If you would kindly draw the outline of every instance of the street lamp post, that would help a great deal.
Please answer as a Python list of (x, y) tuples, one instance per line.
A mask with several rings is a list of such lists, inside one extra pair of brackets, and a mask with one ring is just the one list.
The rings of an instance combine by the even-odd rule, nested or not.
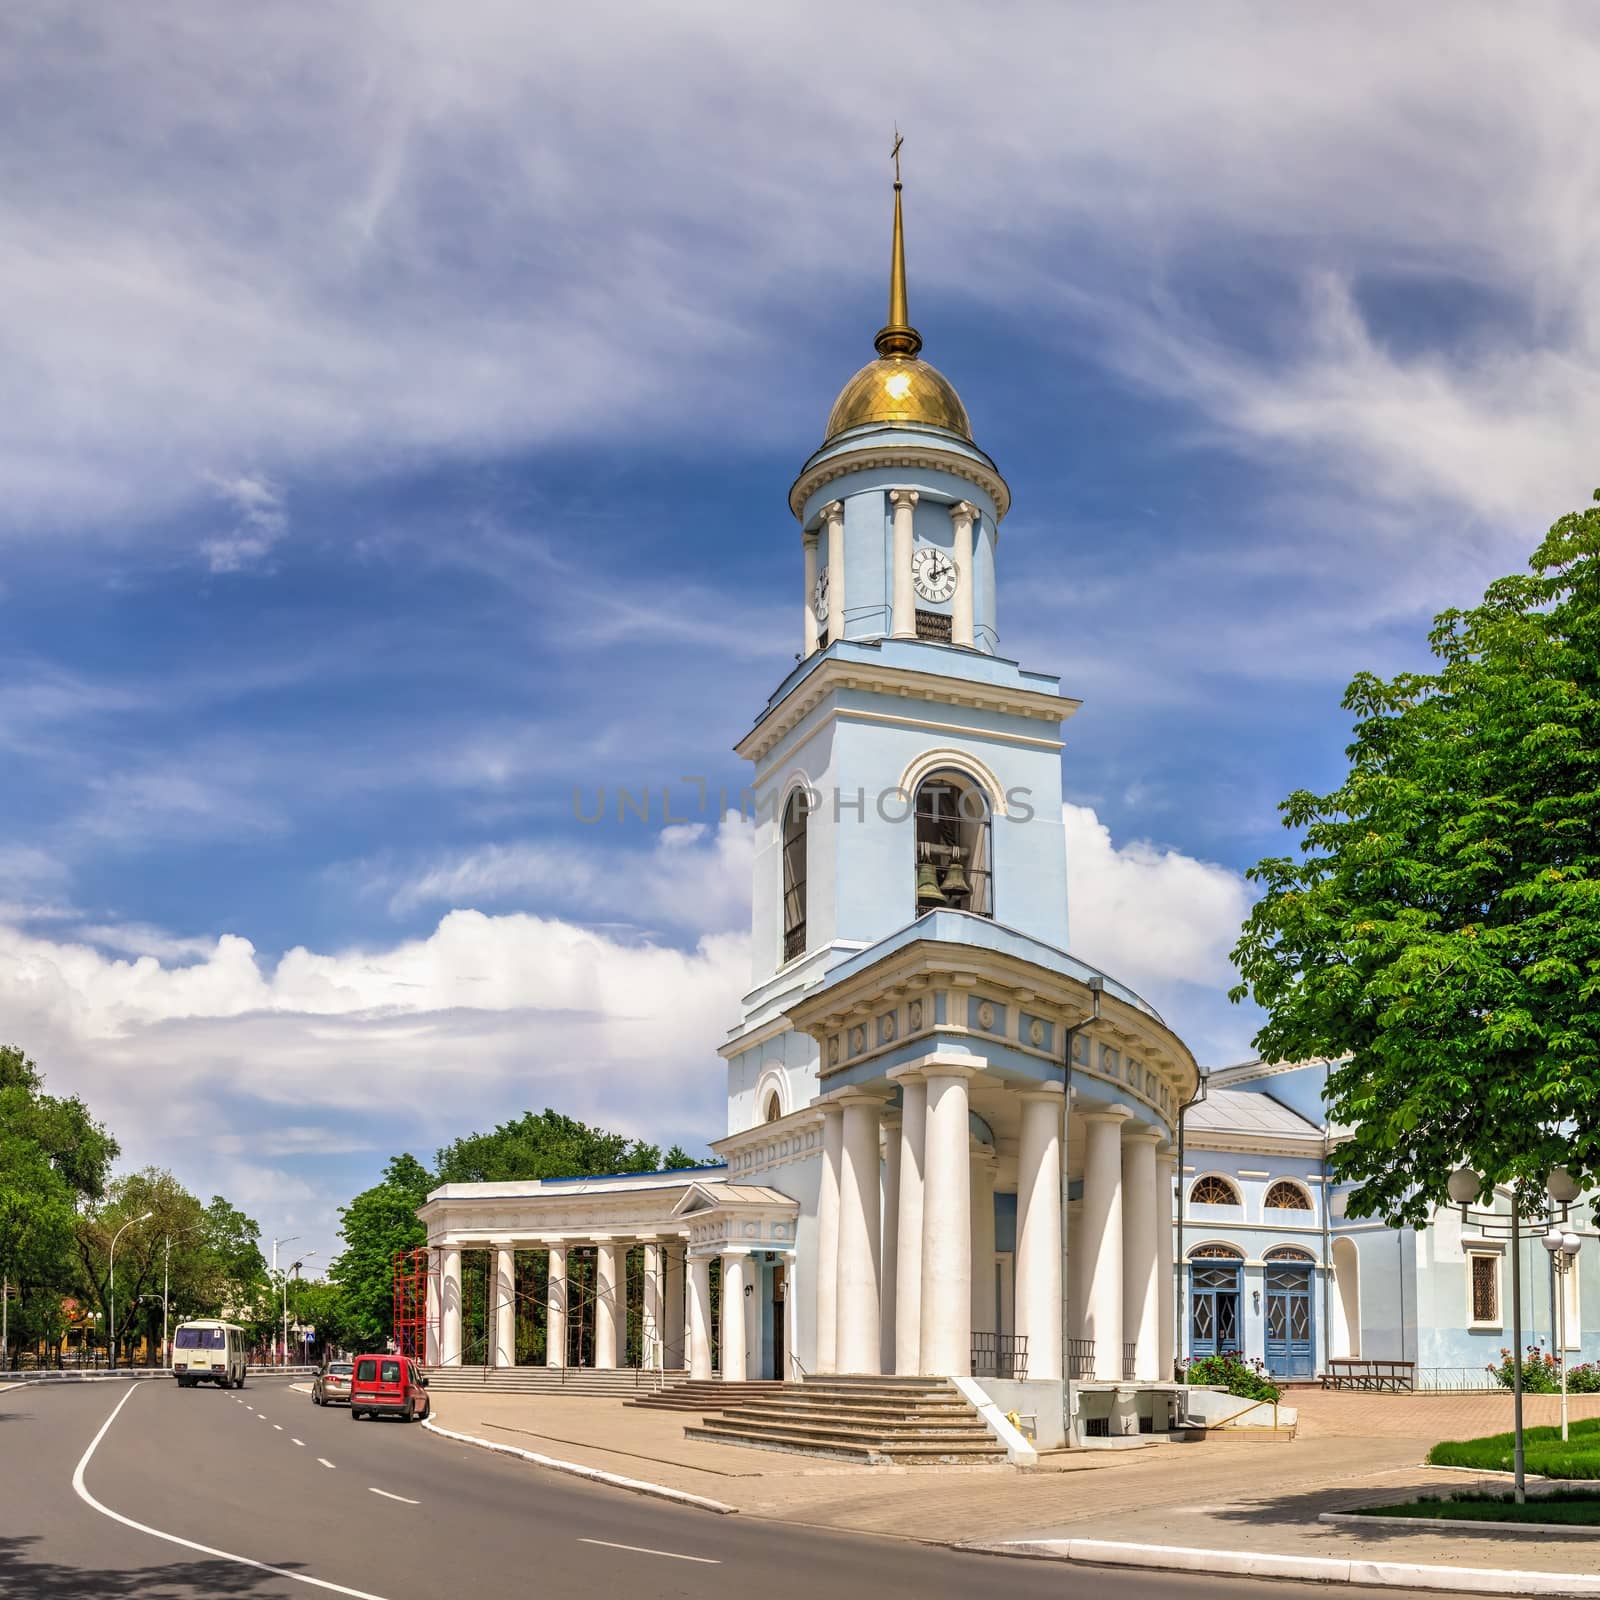
[(117, 1363), (115, 1282), (115, 1253), (116, 1245), (122, 1234), (127, 1228), (150, 1219), (154, 1212), (147, 1212), (141, 1216), (127, 1221), (114, 1234), (109, 1253), (110, 1351), (111, 1365), (114, 1370)]
[[(1526, 1190), (1521, 1183), (1511, 1186), (1509, 1220), (1497, 1212), (1471, 1209), (1471, 1203), (1489, 1187), (1482, 1175), (1465, 1165), (1451, 1173), (1447, 1185), (1450, 1198), (1458, 1205), (1463, 1225), (1473, 1221), (1486, 1237), (1509, 1237), (1512, 1264), (1513, 1337), (1512, 1368), (1514, 1450), (1513, 1454), (1514, 1502), (1522, 1505), (1526, 1500), (1522, 1364), (1523, 1360), (1521, 1288), (1521, 1220)], [(1528, 1205), (1530, 1221), (1543, 1221), (1560, 1233), (1559, 1224), (1566, 1222), (1570, 1205), (1579, 1197), (1580, 1189), (1564, 1168), (1556, 1167), (1546, 1178), (1548, 1204)]]
[(287, 1358), (288, 1346), (288, 1322), (287, 1289), (290, 1271), (297, 1274), (306, 1259), (317, 1254), (316, 1249), (305, 1253), (302, 1259), (294, 1261), (282, 1279), (283, 1301), (283, 1308), (282, 1312), (284, 1364), (288, 1364)]
[[(280, 1245), (296, 1241), (302, 1236), (289, 1236), (285, 1238), (274, 1238), (272, 1244), (272, 1271), (274, 1276), (278, 1276), (278, 1252)], [(283, 1363), (279, 1362), (275, 1353), (274, 1365), (287, 1363), (286, 1344), (283, 1353)], [(283, 1291), (286, 1297), (286, 1284)]]
[(1560, 1367), (1561, 1389), (1561, 1436), (1564, 1443), (1569, 1439), (1567, 1371), (1566, 1366), (1568, 1344), (1566, 1322), (1568, 1297), (1566, 1279), (1569, 1272), (1575, 1269), (1582, 1241), (1576, 1233), (1554, 1225), (1545, 1233), (1543, 1244), (1550, 1256), (1557, 1286), (1557, 1356)]

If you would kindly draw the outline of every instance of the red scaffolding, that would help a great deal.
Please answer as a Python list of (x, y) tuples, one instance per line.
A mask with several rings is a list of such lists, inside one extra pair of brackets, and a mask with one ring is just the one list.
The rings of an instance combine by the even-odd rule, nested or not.
[(398, 1253), (393, 1256), (393, 1339), (396, 1352), (426, 1362), (430, 1353), (430, 1342), (437, 1348), (437, 1339), (429, 1340), (430, 1327), (437, 1334), (437, 1289), (430, 1290), (430, 1281), (438, 1276), (431, 1266), (431, 1252), (424, 1247)]

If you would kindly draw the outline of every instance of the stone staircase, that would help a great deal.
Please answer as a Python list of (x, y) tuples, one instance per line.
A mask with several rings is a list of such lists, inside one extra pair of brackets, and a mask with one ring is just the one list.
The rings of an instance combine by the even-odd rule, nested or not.
[(630, 1407), (703, 1413), (739, 1407), (754, 1399), (783, 1391), (786, 1385), (780, 1381), (749, 1381), (742, 1383), (729, 1383), (714, 1379), (673, 1383), (652, 1393), (629, 1399), (626, 1404)]
[(605, 1396), (623, 1398), (656, 1393), (665, 1385), (681, 1382), (687, 1375), (682, 1369), (665, 1371), (635, 1368), (601, 1369), (578, 1367), (555, 1368), (531, 1365), (506, 1368), (474, 1366), (426, 1368), (430, 1389), (438, 1393), (457, 1392)]
[(964, 1396), (948, 1380), (924, 1378), (808, 1376), (802, 1383), (778, 1385), (777, 1391), (734, 1404), (686, 1429), (686, 1438), (784, 1451), (869, 1464), (932, 1465), (1005, 1463), (1005, 1451)]

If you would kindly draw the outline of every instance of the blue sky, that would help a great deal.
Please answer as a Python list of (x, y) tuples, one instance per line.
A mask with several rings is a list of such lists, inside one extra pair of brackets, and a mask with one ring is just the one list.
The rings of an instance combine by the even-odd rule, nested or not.
[[(1578, 134), (1600, 108), (1598, 31), (1574, 8), (1465, 6), (1397, 32), (1391, 8), (999, 6), (760, 7), (532, 9), (492, 3), (201, 8), (154, 0), (136, 11), (24, 3), (0, 21), (0, 443), (0, 1029), (109, 1117), (134, 1161), (156, 1161), (331, 1250), (334, 1208), (399, 1147), (418, 1149), (544, 1103), (694, 1149), (722, 1130), (719, 1040), (744, 980), (749, 834), (676, 780), (741, 783), (731, 750), (797, 648), (800, 546), (784, 494), (882, 319), (888, 246), (888, 129), (904, 130), (912, 315), (1016, 495), (1000, 544), (1001, 648), (1083, 699), (1066, 751), (1075, 946), (1150, 993), (1210, 1063), (1247, 1054), (1251, 1019), (1222, 999), (1249, 863), (1283, 844), (1274, 806), (1291, 787), (1335, 782), (1348, 726), (1338, 696), (1353, 671), (1416, 664), (1432, 612), (1473, 598), (1599, 481), (1600, 228), (1595, 159)], [(669, 783), (688, 825), (579, 825), (572, 792)]]

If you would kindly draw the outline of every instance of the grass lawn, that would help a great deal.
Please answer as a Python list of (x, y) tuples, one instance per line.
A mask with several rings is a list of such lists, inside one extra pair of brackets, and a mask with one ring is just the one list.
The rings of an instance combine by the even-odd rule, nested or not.
[(1494, 1494), (1468, 1492), (1446, 1499), (1427, 1497), (1415, 1502), (1390, 1506), (1363, 1508), (1359, 1514), (1443, 1520), (1524, 1522), (1549, 1524), (1600, 1525), (1600, 1493), (1585, 1491), (1559, 1491), (1550, 1495), (1539, 1496), (1521, 1505), (1515, 1504), (1510, 1493)]
[[(1571, 1422), (1569, 1443), (1561, 1442), (1559, 1426), (1544, 1426), (1525, 1429), (1525, 1467), (1529, 1473), (1552, 1478), (1600, 1479), (1600, 1417)], [(1493, 1471), (1512, 1471), (1514, 1436), (1509, 1432), (1469, 1440), (1440, 1442), (1430, 1450), (1427, 1459), (1430, 1464)]]

